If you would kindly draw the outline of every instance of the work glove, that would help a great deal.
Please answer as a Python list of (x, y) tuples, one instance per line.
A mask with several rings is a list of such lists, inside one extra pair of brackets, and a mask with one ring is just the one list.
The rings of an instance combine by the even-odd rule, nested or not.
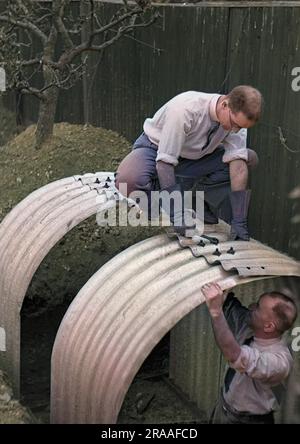
[(240, 240), (249, 241), (250, 237), (248, 229), (247, 219), (250, 200), (251, 194), (251, 190), (244, 190), (240, 191), (230, 192), (230, 199), (232, 210), (232, 216), (231, 227), (230, 240)]
[(175, 204), (173, 198), (172, 200), (161, 198), (161, 206), (164, 211), (169, 215), (171, 223), (172, 223), (175, 231), (182, 236), (191, 237), (195, 234), (196, 223), (195, 220), (196, 213), (192, 209), (188, 209), (183, 207), (183, 193), (180, 184), (176, 183), (175, 185), (168, 187), (160, 191), (165, 191), (170, 194), (174, 192)]
[(248, 230), (247, 223), (245, 222), (238, 222), (232, 221), (231, 225), (230, 240), (240, 240), (249, 241), (250, 239), (249, 231)]

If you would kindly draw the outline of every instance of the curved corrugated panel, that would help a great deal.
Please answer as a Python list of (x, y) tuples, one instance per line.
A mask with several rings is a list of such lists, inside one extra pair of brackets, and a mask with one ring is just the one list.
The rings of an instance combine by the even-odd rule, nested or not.
[[(273, 254), (268, 257), (268, 272), (263, 276), (243, 276), (243, 270), (238, 265), (238, 254), (247, 251), (252, 253), (252, 257), (249, 261), (250, 266), (260, 261), (270, 249), (254, 241), (249, 242), (219, 243), (218, 249), (233, 247), (236, 252), (234, 263), (224, 269), (221, 262), (210, 264), (206, 259), (211, 253), (211, 245), (203, 247), (201, 257), (195, 257), (189, 249), (183, 249), (177, 241), (171, 241), (165, 234), (145, 240), (131, 247), (108, 262), (87, 282), (70, 306), (60, 326), (54, 346), (52, 357), (51, 396), (51, 419), (53, 423), (115, 423), (126, 393), (136, 373), (152, 349), (171, 328), (188, 313), (204, 301), (200, 288), (206, 282), (216, 280), (221, 282), (224, 289), (259, 279), (263, 279), (278, 272), (277, 262), (283, 259), (281, 254), (273, 250)], [(300, 264), (285, 256), (286, 263), (291, 267), (282, 268), (282, 274), (294, 274), (300, 276)]]
[(115, 200), (121, 198), (114, 186), (114, 173), (105, 172), (67, 178), (49, 184), (32, 193), (15, 207), (5, 218), (0, 225), (0, 340), (0, 358), (1, 366), (11, 377), (16, 395), (19, 391), (20, 353), (20, 312), (25, 295), (33, 275), (43, 259), (54, 245), (69, 231), (80, 222), (108, 205), (115, 205)]
[[(186, 316), (172, 329), (170, 339), (170, 356), (169, 377), (173, 384), (191, 401), (197, 406), (199, 419), (204, 422), (208, 422), (212, 411), (216, 403), (224, 378), (224, 360), (218, 347), (214, 346), (215, 342), (214, 335), (207, 307), (202, 304)], [(256, 301), (261, 294), (275, 289), (293, 297), (299, 306), (300, 278), (296, 277), (276, 277), (276, 278), (262, 279), (234, 288), (235, 295), (247, 306), (251, 303)], [(276, 416), (276, 423), (288, 422), (296, 411), (297, 396), (296, 391), (299, 385), (294, 383), (296, 379), (300, 380), (299, 375), (300, 358), (299, 353), (295, 352), (293, 371), (288, 382), (288, 389), (286, 393), (286, 401)], [(294, 324), (300, 325), (300, 317)], [(300, 411), (298, 411), (297, 417), (299, 424)], [(288, 338), (289, 343), (294, 337)], [(300, 399), (298, 390), (298, 400)]]
[(204, 257), (210, 266), (220, 264), (226, 271), (237, 270), (240, 276), (257, 276), (284, 275), (297, 276), (299, 272), (299, 263), (288, 256), (262, 244), (252, 239), (251, 242), (236, 242), (228, 241), (222, 242), (217, 245), (210, 244), (205, 246), (191, 245), (181, 245), (189, 248), (195, 257)]

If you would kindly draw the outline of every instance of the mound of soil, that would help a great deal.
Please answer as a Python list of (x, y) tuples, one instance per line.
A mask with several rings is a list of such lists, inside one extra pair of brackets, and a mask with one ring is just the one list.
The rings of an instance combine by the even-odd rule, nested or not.
[(14, 138), (4, 146), (0, 148), (0, 168), (1, 174), (0, 181), (1, 189), (7, 192), (0, 194), (0, 219), (4, 216), (14, 205), (34, 190), (55, 180), (74, 175), (98, 171), (114, 171), (123, 157), (130, 151), (130, 144), (123, 137), (112, 131), (91, 126), (73, 125), (66, 123), (55, 124), (53, 138), (40, 150), (35, 150), (35, 134), (36, 126), (32, 125)]

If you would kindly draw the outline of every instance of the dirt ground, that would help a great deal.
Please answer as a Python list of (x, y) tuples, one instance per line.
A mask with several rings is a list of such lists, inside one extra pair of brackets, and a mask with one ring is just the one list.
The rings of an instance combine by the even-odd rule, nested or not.
[(4, 374), (0, 370), (0, 424), (22, 424), (35, 423), (36, 421), (33, 415), (23, 406), (17, 400), (13, 399), (13, 393), (8, 380)]
[[(119, 416), (118, 423), (123, 424), (178, 423), (194, 423), (198, 421), (197, 415), (189, 405), (184, 402), (173, 389), (168, 380), (169, 350), (169, 335), (166, 335), (145, 361), (135, 378), (126, 396)], [(21, 389), (22, 395), (21, 403), (30, 408), (38, 423), (48, 423), (50, 411), (50, 362), (52, 347), (59, 324), (63, 315), (67, 309), (67, 304), (53, 308), (36, 317), (32, 315), (23, 316), (22, 323), (22, 385)]]

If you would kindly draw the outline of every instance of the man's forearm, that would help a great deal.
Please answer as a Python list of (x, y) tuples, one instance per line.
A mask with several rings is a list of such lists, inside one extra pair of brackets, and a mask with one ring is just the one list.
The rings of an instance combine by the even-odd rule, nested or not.
[(176, 182), (175, 176), (174, 165), (166, 163), (167, 162), (161, 161), (156, 162), (156, 167), (159, 181), (161, 189), (165, 189), (174, 186)]
[(235, 339), (230, 329), (222, 311), (219, 315), (211, 315), (211, 319), (215, 337), (216, 342), (225, 358), (229, 362), (235, 362), (239, 356), (241, 351), (240, 345), (238, 343)]
[(246, 161), (245, 161), (241, 159), (237, 159), (230, 162), (229, 165), (231, 188), (232, 191), (240, 191), (245, 190), (247, 189), (248, 179), (248, 167)]

